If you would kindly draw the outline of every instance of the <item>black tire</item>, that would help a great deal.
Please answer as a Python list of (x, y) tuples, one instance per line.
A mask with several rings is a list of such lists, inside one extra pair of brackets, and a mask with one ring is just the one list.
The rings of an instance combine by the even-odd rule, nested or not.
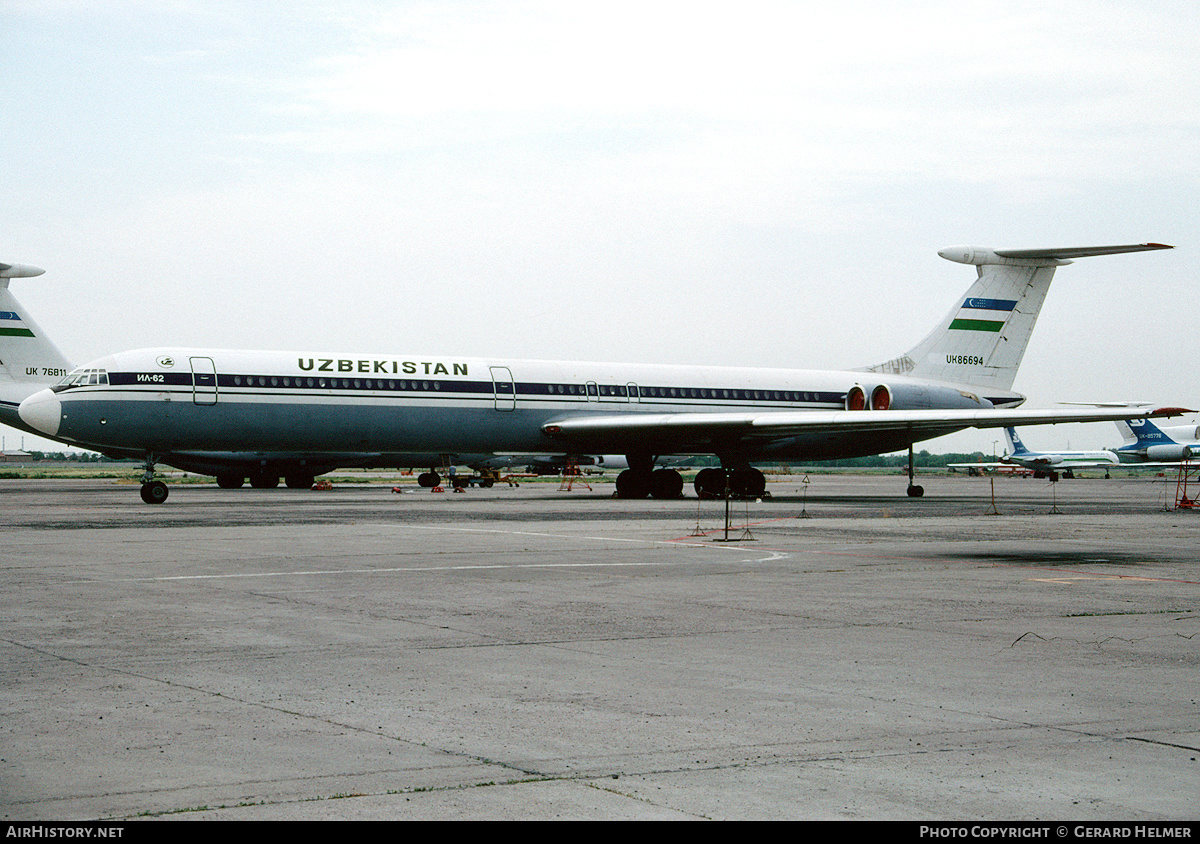
[(753, 468), (746, 470), (736, 470), (730, 474), (730, 484), (731, 492), (739, 497), (756, 498), (762, 496), (765, 491), (765, 477), (762, 472)]
[(923, 497), (924, 491), (923, 487), (918, 485), (910, 485), (907, 490), (907, 496), (916, 498)]
[(651, 473), (634, 471), (630, 468), (619, 473), (616, 483), (617, 498), (626, 499), (638, 499), (647, 497), (650, 493), (651, 487)]
[(218, 487), (225, 489), (237, 489), (243, 486), (245, 479), (241, 475), (225, 474), (220, 474), (216, 476), (216, 480)]
[(657, 499), (677, 499), (682, 497), (683, 483), (682, 476), (676, 471), (672, 469), (659, 469), (652, 473), (650, 481), (650, 495)]
[(167, 499), (169, 492), (168, 488), (165, 483), (158, 481), (154, 481), (143, 484), (141, 488), (141, 497), (144, 502), (150, 504), (161, 504)]
[(702, 499), (720, 499), (724, 497), (726, 484), (726, 475), (723, 469), (710, 467), (703, 469), (698, 472), (694, 481), (694, 487), (698, 497)]
[(310, 475), (301, 475), (295, 474), (285, 476), (285, 483), (288, 488), (293, 489), (311, 489), (316, 477)]

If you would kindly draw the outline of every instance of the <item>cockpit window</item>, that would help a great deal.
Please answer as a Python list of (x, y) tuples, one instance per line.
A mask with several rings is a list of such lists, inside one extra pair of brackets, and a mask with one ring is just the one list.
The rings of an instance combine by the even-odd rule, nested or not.
[(55, 393), (75, 387), (109, 385), (107, 370), (101, 369), (77, 369), (68, 374), (56, 385), (51, 388)]

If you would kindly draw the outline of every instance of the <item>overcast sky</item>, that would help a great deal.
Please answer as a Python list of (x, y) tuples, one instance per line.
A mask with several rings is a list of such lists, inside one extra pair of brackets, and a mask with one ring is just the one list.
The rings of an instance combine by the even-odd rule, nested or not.
[[(1195, 360), (1196, 255), (1200, 240), (1200, 4), (1181, 2), (620, 2), (221, 2), (217, 0), (0, 0), (3, 12), (0, 260), (43, 266), (45, 276), (12, 282), (12, 290), (74, 364), (123, 349), (161, 345), (822, 368), (856, 367), (890, 359), (915, 345), (968, 288), (975, 270), (939, 259), (937, 249), (956, 244), (1017, 248), (1165, 241), (1174, 251), (1083, 259), (1058, 271), (1015, 386), (1034, 407), (1069, 401), (1129, 399), (1200, 407)], [(1029, 428), (1030, 448), (1119, 445), (1115, 427), (1104, 425)], [(969, 432), (927, 443), (931, 451), (991, 449), (998, 432)]]

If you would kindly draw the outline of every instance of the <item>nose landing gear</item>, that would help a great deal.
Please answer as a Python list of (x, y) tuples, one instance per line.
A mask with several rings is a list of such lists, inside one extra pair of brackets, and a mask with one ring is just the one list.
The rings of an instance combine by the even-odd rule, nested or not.
[(150, 504), (161, 504), (167, 499), (169, 491), (167, 485), (161, 481), (154, 480), (154, 468), (155, 464), (154, 453), (149, 453), (146, 458), (140, 492), (143, 502)]
[(141, 498), (145, 503), (156, 504), (164, 502), (168, 496), (168, 488), (165, 483), (158, 481), (151, 481), (153, 482), (143, 484), (141, 488)]

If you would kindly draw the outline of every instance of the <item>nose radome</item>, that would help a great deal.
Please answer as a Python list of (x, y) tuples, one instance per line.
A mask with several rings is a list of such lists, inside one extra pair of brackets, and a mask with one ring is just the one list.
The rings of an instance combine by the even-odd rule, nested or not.
[(44, 389), (26, 398), (18, 407), (18, 414), (25, 423), (39, 432), (52, 437), (57, 435), (61, 420), (61, 403), (55, 393), (49, 389)]

